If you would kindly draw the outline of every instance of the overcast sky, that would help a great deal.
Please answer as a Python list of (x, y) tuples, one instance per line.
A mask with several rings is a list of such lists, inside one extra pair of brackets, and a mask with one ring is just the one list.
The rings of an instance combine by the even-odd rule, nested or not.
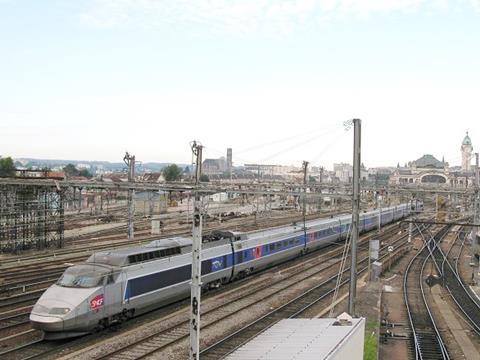
[(363, 120), (362, 159), (367, 167), (402, 164), (429, 153), (454, 165), (460, 164), (460, 146), (466, 130), (470, 132), (475, 152), (480, 146), (480, 0), (162, 0), (31, 0), (0, 0), (0, 156), (121, 161), (126, 149), (143, 161), (190, 162), (189, 142), (195, 138), (206, 146), (205, 157), (218, 157), (233, 147), (234, 163), (256, 162), (300, 165), (303, 159), (329, 167), (335, 162), (351, 162), (353, 132), (343, 130), (342, 121), (357, 117)]

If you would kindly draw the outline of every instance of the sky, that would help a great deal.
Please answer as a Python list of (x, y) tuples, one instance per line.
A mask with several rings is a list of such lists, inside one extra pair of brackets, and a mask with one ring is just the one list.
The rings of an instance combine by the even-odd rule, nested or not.
[(461, 163), (460, 146), (467, 129), (477, 152), (480, 146), (480, 0), (113, 0), (0, 0), (0, 156), (64, 159), (121, 161), (126, 150), (144, 162), (191, 162), (190, 141), (197, 140), (205, 146), (204, 157), (220, 157), (232, 146), (234, 165), (252, 162), (301, 166), (303, 160), (330, 168), (334, 162), (352, 162), (353, 133), (342, 124), (353, 117), (362, 119), (362, 160), (367, 167), (401, 165), (429, 153), (454, 165)]

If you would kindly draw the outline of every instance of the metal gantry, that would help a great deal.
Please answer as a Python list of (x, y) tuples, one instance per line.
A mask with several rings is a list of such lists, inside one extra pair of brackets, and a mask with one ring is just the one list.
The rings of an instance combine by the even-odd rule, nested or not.
[(64, 198), (65, 192), (64, 188), (43, 186), (44, 187), (19, 186), (5, 185), (0, 187), (0, 252), (16, 252), (32, 248), (39, 249), (43, 249), (49, 247), (63, 247), (64, 231)]

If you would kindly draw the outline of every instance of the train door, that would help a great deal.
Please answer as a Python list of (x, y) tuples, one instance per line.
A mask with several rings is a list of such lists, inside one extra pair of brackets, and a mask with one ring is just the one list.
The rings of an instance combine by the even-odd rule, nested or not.
[(107, 275), (104, 287), (105, 316), (111, 316), (118, 313), (122, 311), (123, 282), (122, 273), (113, 273), (113, 272)]

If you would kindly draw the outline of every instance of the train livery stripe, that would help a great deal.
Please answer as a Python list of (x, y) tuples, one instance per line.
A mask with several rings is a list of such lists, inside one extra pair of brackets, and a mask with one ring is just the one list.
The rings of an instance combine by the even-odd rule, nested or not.
[[(202, 261), (202, 275), (206, 275), (215, 272), (231, 268), (236, 265), (260, 259), (264, 257), (296, 247), (304, 246), (305, 241), (304, 234), (269, 243), (235, 251), (234, 257), (231, 254), (223, 255)], [(135, 278), (129, 279), (124, 296), (125, 300), (168, 287), (177, 284), (189, 281), (191, 277), (191, 264)], [(340, 225), (334, 226), (313, 232), (307, 233), (307, 244), (337, 234), (345, 234), (349, 229), (351, 223), (345, 223)], [(365, 228), (378, 222), (378, 215), (363, 218), (363, 223)], [(394, 216), (394, 211), (389, 211), (381, 214), (382, 224), (392, 221)], [(400, 208), (396, 212), (401, 213)]]
[[(191, 277), (191, 264), (155, 273), (128, 280), (127, 287), (125, 293), (125, 300), (134, 297), (179, 283), (189, 280)], [(212, 259), (202, 261), (202, 276), (212, 272)], [(218, 260), (215, 260), (215, 267), (218, 267)]]
[[(124, 298), (125, 300), (190, 280), (191, 276), (191, 264), (139, 277), (128, 280)], [(285, 250), (303, 245), (304, 237), (301, 235), (287, 239), (236, 251), (235, 254), (235, 265), (259, 259)], [(206, 275), (210, 273), (215, 272), (229, 268), (233, 266), (233, 259), (232, 254), (228, 254), (202, 261), (202, 275)], [(334, 234), (339, 232), (340, 228), (338, 226), (332, 228), (324, 229), (313, 233), (307, 234), (308, 242), (314, 241)]]

